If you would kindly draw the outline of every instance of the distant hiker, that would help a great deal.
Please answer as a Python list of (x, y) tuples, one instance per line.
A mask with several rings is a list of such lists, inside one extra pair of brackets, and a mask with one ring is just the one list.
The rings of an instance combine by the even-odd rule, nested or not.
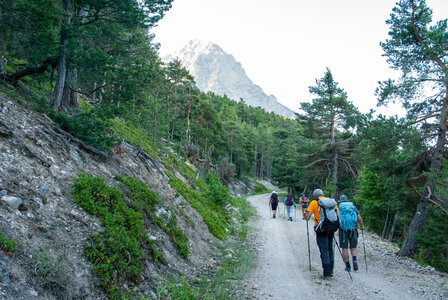
[(276, 213), (279, 200), (278, 197), (277, 193), (274, 191), (272, 191), (269, 202), (271, 206), (273, 217), (274, 218), (276, 218)]
[(336, 202), (334, 199), (326, 198), (321, 189), (315, 189), (313, 192), (313, 198), (307, 210), (306, 219), (308, 222), (314, 213), (315, 225), (316, 241), (320, 251), (324, 278), (333, 277), (334, 261), (334, 255), (333, 246), (334, 232), (339, 228), (339, 219)]
[(339, 208), (340, 218), (341, 223), (339, 231), (339, 242), (342, 249), (342, 254), (344, 261), (346, 265), (346, 272), (351, 270), (349, 259), (348, 248), (350, 248), (350, 250), (353, 262), (353, 268), (356, 272), (358, 269), (357, 254), (358, 232), (357, 228), (358, 222), (361, 230), (364, 230), (363, 220), (358, 210), (353, 203), (349, 201), (346, 195), (341, 195), (340, 198)]
[(306, 211), (308, 207), (310, 201), (309, 200), (304, 193), (302, 193), (300, 198), (299, 201), (300, 206), (301, 204), (303, 219), (305, 219), (306, 213)]
[(292, 216), (292, 208), (293, 206), (296, 207), (296, 203), (295, 202), (292, 194), (288, 194), (285, 198), (284, 200), (284, 204), (285, 204), (288, 216), (288, 220), (291, 221), (293, 221)]

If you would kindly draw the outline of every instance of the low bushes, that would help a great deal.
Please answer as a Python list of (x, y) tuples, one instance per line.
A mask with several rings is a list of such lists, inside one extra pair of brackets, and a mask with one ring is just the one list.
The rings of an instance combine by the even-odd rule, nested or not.
[(93, 264), (101, 281), (102, 287), (114, 298), (119, 298), (123, 296), (119, 288), (120, 282), (128, 278), (135, 283), (139, 282), (144, 260), (148, 255), (155, 261), (162, 261), (162, 256), (156, 251), (154, 241), (149, 240), (148, 233), (145, 229), (145, 218), (162, 228), (169, 234), (178, 247), (179, 254), (183, 257), (187, 257), (189, 253), (188, 238), (181, 230), (177, 228), (175, 216), (172, 212), (173, 217), (168, 224), (164, 225), (163, 220), (155, 216), (153, 212), (158, 204), (162, 203), (155, 193), (150, 190), (145, 184), (133, 178), (117, 176), (117, 180), (121, 183), (120, 188), (109, 186), (104, 179), (81, 173), (74, 181), (73, 194), (77, 204), (91, 214), (99, 217), (104, 230), (97, 234), (92, 234), (90, 240), (84, 249), (84, 254)]

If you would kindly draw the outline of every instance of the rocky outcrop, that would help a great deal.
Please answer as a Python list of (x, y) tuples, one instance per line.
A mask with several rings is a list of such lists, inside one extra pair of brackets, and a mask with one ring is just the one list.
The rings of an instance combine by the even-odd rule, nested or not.
[(195, 40), (189, 42), (186, 46), (179, 51), (166, 57), (165, 60), (168, 61), (178, 58), (194, 77), (197, 85), (199, 89), (205, 92), (211, 91), (219, 95), (226, 95), (231, 99), (238, 101), (243, 100), (248, 105), (255, 107), (260, 107), (268, 111), (291, 118), (295, 118), (294, 112), (278, 102), (275, 96), (265, 94), (261, 87), (253, 83), (251, 79), (247, 76), (245, 71), (240, 63), (236, 61), (234, 57), (226, 52), (216, 44), (210, 42), (205, 43)]
[[(163, 263), (146, 260), (139, 285), (125, 284), (122, 288), (129, 290), (133, 288), (137, 295), (153, 295), (163, 279), (172, 275), (186, 274), (191, 278), (197, 278), (216, 264), (212, 257), (214, 247), (220, 243), (209, 231), (201, 216), (179, 193), (172, 189), (164, 172), (166, 167), (159, 160), (143, 155), (141, 149), (124, 142), (105, 155), (92, 149), (88, 150), (77, 140), (62, 132), (44, 115), (23, 108), (0, 93), (0, 147), (0, 232), (18, 242), (17, 252), (7, 255), (0, 250), (0, 299), (106, 299), (106, 295), (99, 286), (99, 281), (90, 262), (83, 256), (83, 249), (91, 234), (102, 231), (99, 219), (88, 214), (76, 204), (71, 193), (73, 180), (81, 172), (104, 178), (109, 184), (118, 186), (115, 175), (130, 176), (145, 182), (164, 202), (165, 207), (170, 207), (177, 216), (177, 225), (189, 238), (190, 254), (186, 260), (180, 257), (172, 240), (166, 232), (155, 227), (148, 228), (150, 239), (155, 242), (157, 250), (163, 255)], [(167, 223), (172, 216), (168, 210), (161, 209), (157, 212)], [(183, 181), (188, 181), (178, 174)]]

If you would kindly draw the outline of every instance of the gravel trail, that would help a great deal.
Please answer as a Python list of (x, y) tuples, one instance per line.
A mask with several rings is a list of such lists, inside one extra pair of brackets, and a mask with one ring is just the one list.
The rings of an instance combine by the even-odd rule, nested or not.
[(269, 194), (249, 196), (248, 199), (257, 210), (259, 217), (249, 225), (255, 228), (251, 237), (256, 255), (256, 266), (246, 279), (248, 292), (252, 293), (254, 299), (306, 299), (318, 296), (323, 299), (448, 299), (448, 274), (438, 272), (429, 267), (425, 268), (418, 265), (413, 259), (395, 257), (394, 253), (399, 250), (392, 244), (387, 242), (372, 234), (366, 234), (365, 244), (367, 253), (368, 273), (366, 273), (361, 235), (358, 246), (359, 271), (351, 272), (353, 282), (344, 269), (344, 264), (337, 248), (335, 248), (335, 262), (334, 277), (329, 280), (321, 278), (322, 271), (319, 251), (316, 242), (311, 220), (309, 224), (311, 263), (311, 272), (309, 269), (306, 221), (301, 219), (301, 210), (297, 208), (297, 217), (293, 216), (293, 222), (285, 220), (283, 203), (279, 205), (280, 218), (272, 219), (269, 210), (268, 202)]

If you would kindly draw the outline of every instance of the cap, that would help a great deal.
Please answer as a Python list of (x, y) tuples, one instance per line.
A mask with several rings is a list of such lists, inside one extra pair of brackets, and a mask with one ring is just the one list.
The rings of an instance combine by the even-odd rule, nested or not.
[(318, 196), (323, 195), (323, 191), (320, 189), (315, 189), (313, 192), (313, 196)]
[(341, 201), (339, 202), (348, 201), (348, 199), (346, 195), (341, 195), (339, 199)]

